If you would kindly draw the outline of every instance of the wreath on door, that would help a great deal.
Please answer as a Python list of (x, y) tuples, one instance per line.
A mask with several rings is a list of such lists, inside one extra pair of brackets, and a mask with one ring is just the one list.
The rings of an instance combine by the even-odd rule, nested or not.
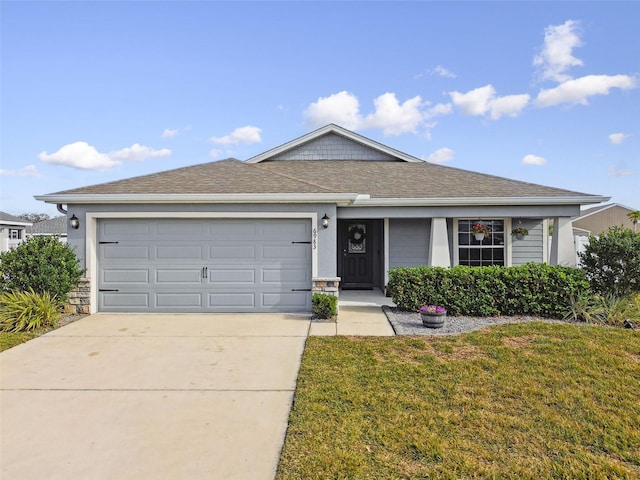
[(363, 243), (366, 237), (365, 230), (358, 226), (354, 226), (348, 231), (349, 237), (349, 241), (353, 244), (359, 245)]

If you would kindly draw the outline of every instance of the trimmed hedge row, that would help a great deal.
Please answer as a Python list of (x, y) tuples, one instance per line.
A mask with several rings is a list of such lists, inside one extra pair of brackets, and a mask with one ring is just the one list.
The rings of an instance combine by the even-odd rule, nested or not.
[(403, 267), (390, 270), (389, 277), (388, 290), (393, 300), (401, 310), (416, 311), (424, 304), (443, 305), (451, 316), (533, 315), (556, 318), (562, 318), (566, 312), (571, 297), (576, 298), (579, 293), (589, 289), (589, 284), (583, 271), (577, 268), (529, 263), (525, 265), (512, 267), (475, 267), (457, 266), (449, 269), (440, 267)]

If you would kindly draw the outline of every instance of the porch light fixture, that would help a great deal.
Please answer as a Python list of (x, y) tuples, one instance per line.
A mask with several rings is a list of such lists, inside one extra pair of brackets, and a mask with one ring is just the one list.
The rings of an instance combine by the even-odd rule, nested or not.
[(78, 218), (77, 218), (74, 213), (69, 220), (70, 227), (74, 229), (78, 229), (80, 225), (80, 222)]
[(330, 217), (325, 213), (323, 217), (322, 218), (322, 225), (325, 229), (329, 227), (329, 223)]

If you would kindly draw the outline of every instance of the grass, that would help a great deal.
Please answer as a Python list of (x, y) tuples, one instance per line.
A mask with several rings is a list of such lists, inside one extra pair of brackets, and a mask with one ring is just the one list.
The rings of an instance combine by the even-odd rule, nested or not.
[(504, 325), (453, 337), (393, 337), (389, 338), (309, 337), (305, 349), (287, 434), (276, 479), (395, 479), (452, 478), (559, 479), (640, 479), (640, 332), (603, 327), (562, 324), (533, 323)]
[(14, 333), (0, 332), (0, 352), (8, 349), (25, 342), (30, 340), (42, 334), (44, 332), (26, 332)]

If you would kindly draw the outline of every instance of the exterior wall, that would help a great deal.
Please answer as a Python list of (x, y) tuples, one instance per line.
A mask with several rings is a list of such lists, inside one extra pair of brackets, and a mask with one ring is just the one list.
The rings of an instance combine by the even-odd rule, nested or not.
[(389, 268), (428, 265), (428, 261), (430, 230), (430, 219), (402, 219), (392, 218), (389, 222)]
[(630, 219), (627, 217), (627, 213), (632, 211), (619, 205), (615, 205), (608, 208), (603, 209), (588, 216), (582, 219), (577, 219), (573, 221), (573, 227), (590, 231), (592, 236), (598, 236), (605, 232), (612, 226), (622, 226), (633, 230), (634, 226)]
[(90, 313), (90, 280), (86, 278), (81, 278), (76, 288), (69, 292), (68, 297), (67, 305), (65, 305), (65, 313), (86, 314)]
[(269, 161), (284, 160), (352, 160), (375, 161), (397, 161), (396, 158), (379, 151), (360, 144), (336, 134), (328, 134), (298, 147), (292, 149), (270, 158)]
[[(531, 262), (541, 263), (546, 261), (543, 248), (544, 234), (543, 219), (521, 219), (521, 225), (529, 231), (529, 235), (525, 236), (522, 240), (518, 240), (515, 236), (511, 236), (512, 248), (512, 260), (511, 264), (514, 266), (521, 265)], [(514, 228), (519, 225), (515, 219), (510, 227)]]

